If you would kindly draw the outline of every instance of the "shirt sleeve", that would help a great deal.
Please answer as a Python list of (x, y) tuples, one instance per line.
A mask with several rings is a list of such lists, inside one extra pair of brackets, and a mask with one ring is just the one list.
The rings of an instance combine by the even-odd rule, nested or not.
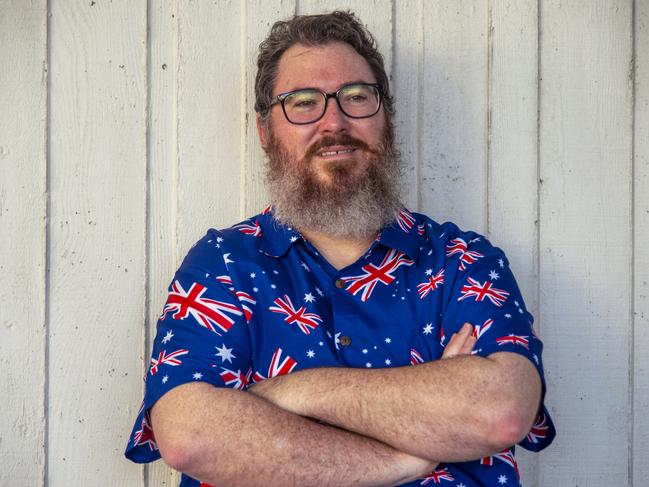
[(526, 307), (505, 255), (500, 249), (492, 246), (483, 238), (467, 238), (462, 241), (474, 241), (476, 245), (470, 245), (462, 255), (449, 258), (447, 275), (452, 276), (452, 285), (447, 288), (446, 307), (442, 320), (442, 345), (446, 346), (452, 334), (458, 332), (465, 322), (470, 322), (474, 327), (474, 335), (477, 339), (473, 353), (485, 357), (497, 352), (512, 352), (523, 356), (532, 362), (539, 374), (542, 384), (542, 401), (532, 430), (519, 444), (527, 449), (538, 451), (549, 445), (555, 436), (554, 426), (543, 403), (545, 395), (545, 381), (542, 360), (543, 344), (533, 329), (533, 318)]
[(246, 317), (221, 254), (214, 244), (215, 237), (209, 233), (192, 248), (175, 275), (168, 289), (169, 293), (161, 315), (157, 323), (157, 333), (154, 341), (148, 370), (145, 376), (145, 395), (126, 448), (125, 456), (136, 463), (149, 462), (160, 458), (149, 416), (150, 409), (160, 397), (176, 386), (191, 382), (206, 382), (216, 387), (247, 388), (251, 373), (251, 350)]

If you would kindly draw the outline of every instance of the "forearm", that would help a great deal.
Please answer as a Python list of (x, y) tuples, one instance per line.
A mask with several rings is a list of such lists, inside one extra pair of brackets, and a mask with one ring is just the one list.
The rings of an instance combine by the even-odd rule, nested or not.
[[(278, 387), (271, 388), (268, 399), (289, 410), (380, 440), (400, 450), (420, 457), (437, 459), (441, 461), (462, 461), (476, 459), (515, 444), (532, 423), (539, 399), (540, 383), (535, 370), (511, 354), (498, 360), (466, 355), (414, 366), (374, 370), (331, 368), (306, 370), (281, 378)], [(263, 388), (252, 392), (266, 397)], [(507, 365), (511, 360), (513, 366), (507, 371)]]
[(329, 426), (323, 425), (280, 409), (264, 400), (240, 391), (219, 389), (206, 384), (195, 383), (175, 388), (160, 399), (152, 409), (152, 423), (163, 459), (172, 466), (204, 482), (232, 487), (249, 485), (306, 486), (336, 485), (341, 486), (385, 486), (396, 485), (421, 476), (432, 469), (435, 464), (398, 451), (378, 441)]

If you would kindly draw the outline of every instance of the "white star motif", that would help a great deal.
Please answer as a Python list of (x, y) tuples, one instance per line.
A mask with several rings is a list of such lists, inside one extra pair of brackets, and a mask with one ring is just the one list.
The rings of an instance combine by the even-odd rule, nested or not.
[(522, 308), (519, 308), (518, 310), (520, 314), (523, 314), (524, 312)]
[(276, 285), (275, 284), (271, 284), (270, 288), (271, 287), (273, 289), (277, 288), (276, 287)]
[(335, 348), (337, 351), (339, 348), (340, 338), (341, 332), (337, 332), (339, 333), (336, 333), (334, 338)]
[(168, 375), (165, 375), (162, 379), (162, 383), (165, 384), (168, 380), (169, 379)]
[(498, 478), (498, 480), (499, 484), (503, 485), (503, 484), (507, 483), (508, 477), (504, 475), (500, 475)]
[(232, 363), (232, 358), (236, 358), (236, 356), (234, 356), (232, 352), (233, 348), (227, 348), (224, 343), (221, 348), (216, 347), (214, 348), (218, 351), (215, 355), (221, 358), (222, 362), (222, 363), (227, 360), (230, 363)]
[(520, 306), (519, 302), (515, 300), (514, 302), (515, 306)]
[(223, 242), (223, 238), (219, 236), (220, 237), (217, 237), (216, 241), (219, 243)]
[(161, 340), (162, 344), (165, 344), (169, 342), (173, 336), (174, 336), (172, 331), (170, 329), (166, 334), (164, 338)]
[(470, 245), (472, 243), (474, 243), (480, 241), (480, 237), (476, 237), (476, 238), (469, 240)]
[(315, 289), (319, 296), (323, 297), (324, 295), (324, 294), (317, 286)]
[(250, 274), (250, 278), (255, 278), (256, 276), (257, 275), (253, 272), (251, 273)]
[(404, 300), (405, 300), (405, 296), (402, 296), (401, 299)]
[(428, 250), (430, 251), (426, 254), (429, 256), (432, 255), (433, 251), (432, 250)]
[(290, 238), (290, 242), (293, 243), (298, 240), (298, 237), (297, 236), (293, 236)]
[(390, 359), (386, 359), (385, 362), (386, 365), (391, 365), (391, 361)]
[(202, 373), (198, 372), (196, 372), (191, 376), (196, 380), (198, 380), (202, 378), (203, 377)]
[(458, 486), (456, 487), (465, 487), (465, 484), (461, 483), (456, 485)]
[(512, 315), (508, 313), (507, 312), (504, 316), (509, 319), (509, 317), (510, 319)]
[(496, 280), (499, 279), (500, 276), (499, 275), (495, 270), (491, 270), (489, 274), (490, 279)]
[(535, 361), (538, 366), (539, 364), (539, 360), (537, 354), (533, 354), (534, 361)]
[(428, 323), (422, 330), (424, 334), (431, 334), (433, 328), (432, 323)]
[(430, 268), (426, 270), (425, 273), (428, 276), (432, 275), (433, 272), (432, 269), (431, 270)]
[(366, 368), (371, 368), (372, 366), (371, 362), (367, 362), (365, 365)]
[(310, 303), (315, 301), (315, 297), (310, 293), (306, 293), (308, 294), (305, 294), (304, 299), (305, 302)]
[(368, 352), (368, 351), (366, 348), (362, 350), (363, 355), (364, 354), (367, 354)]
[(258, 288), (257, 287), (253, 287), (253, 290), (256, 294), (258, 292)]
[(305, 262), (301, 261), (301, 266), (308, 272), (310, 272), (311, 271), (307, 264)]
[(376, 350), (378, 347), (376, 346), (372, 347)]
[(229, 260), (230, 253), (225, 253), (227, 254), (223, 254), (224, 264), (225, 262), (226, 268), (229, 263), (234, 263), (234, 261), (230, 259)]
[(280, 273), (276, 270), (273, 270), (273, 273), (277, 275)]
[(498, 263), (501, 268), (504, 268), (504, 260), (502, 259), (498, 259)]
[(313, 358), (315, 356), (315, 352), (312, 350), (308, 350), (307, 353), (307, 357), (309, 358)]
[(319, 346), (323, 346), (324, 345), (322, 341), (320, 341), (319, 344)]
[(389, 344), (390, 342), (391, 344), (391, 337), (390, 339), (389, 337), (385, 339), (385, 343)]

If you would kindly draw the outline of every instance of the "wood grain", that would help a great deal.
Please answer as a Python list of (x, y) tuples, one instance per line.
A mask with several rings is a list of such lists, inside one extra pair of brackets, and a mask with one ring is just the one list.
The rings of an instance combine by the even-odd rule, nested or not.
[(0, 456), (2, 463), (0, 470), (0, 485), (43, 485), (45, 472), (45, 390), (46, 248), (46, 200), (47, 42), (47, 6), (45, 1), (24, 2), (17, 0), (4, 3), (0, 20), (0, 169), (0, 306), (0, 367), (0, 390), (6, 401), (0, 416)]
[(594, 2), (587, 1), (563, 2), (557, 0), (541, 2), (541, 35), (540, 216), (540, 315), (546, 348), (545, 359), (548, 383), (548, 400), (559, 434), (555, 443), (540, 459), (540, 485), (629, 485), (629, 419), (632, 412), (629, 393), (631, 334), (630, 310), (631, 282), (631, 204), (629, 192), (631, 185), (631, 94), (628, 76), (631, 57), (631, 4), (626, 1)]
[[(490, 1), (489, 22), (490, 39), (487, 44), (489, 56), (488, 145), (488, 231), (492, 243), (504, 249), (525, 300), (527, 308), (534, 316), (538, 316), (538, 236), (536, 222), (537, 217), (538, 175), (537, 157), (538, 141), (537, 123), (538, 113), (537, 93), (538, 61), (537, 0)], [(537, 466), (539, 456), (518, 447), (516, 452), (524, 485), (537, 486)], [(536, 331), (541, 331), (537, 320)]]
[(146, 5), (121, 0), (112, 2), (52, 2), (51, 7), (51, 84), (50, 167), (51, 171), (50, 352), (49, 377), (49, 485), (142, 485), (142, 468), (124, 460), (123, 453), (139, 404), (135, 401), (140, 396), (145, 312), (144, 292), (146, 284), (144, 271), (146, 188)]

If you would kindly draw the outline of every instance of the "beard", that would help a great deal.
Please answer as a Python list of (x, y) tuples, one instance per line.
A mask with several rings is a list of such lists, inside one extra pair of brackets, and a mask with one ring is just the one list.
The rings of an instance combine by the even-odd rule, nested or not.
[[(387, 224), (393, 221), (402, 206), (399, 200), (400, 161), (398, 153), (394, 146), (394, 131), (391, 121), (387, 120), (381, 143), (376, 146), (369, 146), (362, 141), (347, 135), (325, 136), (311, 146), (301, 160), (295, 160), (275, 137), (270, 128), (267, 149), (268, 162), (266, 168), (266, 182), (271, 198), (275, 218), (286, 226), (320, 232), (332, 237), (343, 238), (364, 238), (377, 233)], [(324, 147), (336, 145), (356, 148), (349, 159), (326, 162), (320, 170), (328, 175), (325, 181), (316, 171), (314, 160), (318, 151)], [(358, 166), (364, 164), (364, 168)]]

